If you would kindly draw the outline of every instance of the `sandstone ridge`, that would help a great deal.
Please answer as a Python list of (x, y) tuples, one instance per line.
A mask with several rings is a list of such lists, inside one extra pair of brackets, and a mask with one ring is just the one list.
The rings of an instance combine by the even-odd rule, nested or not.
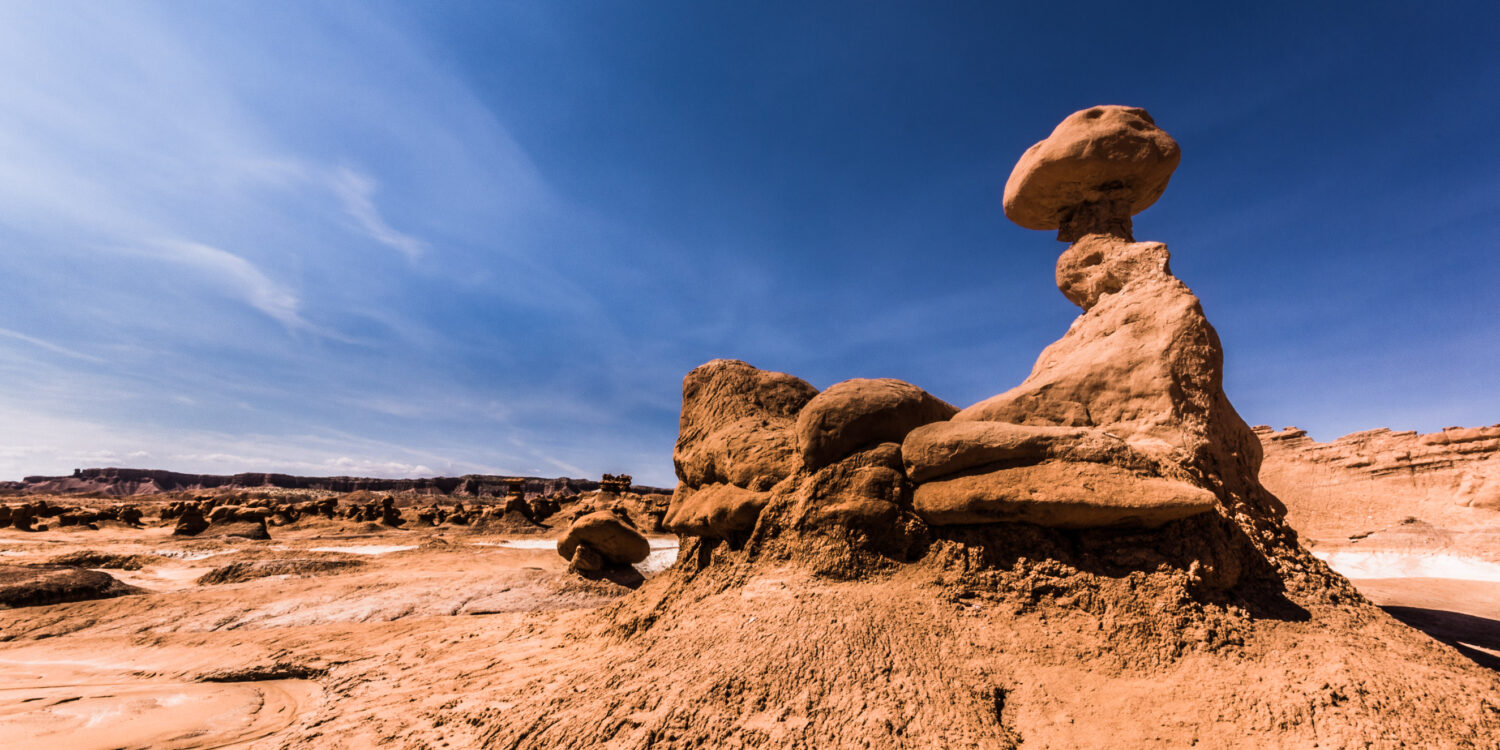
[[(1254, 428), (1265, 450), (1262, 481), (1286, 499), (1296, 527), (1316, 537), (1371, 533), (1415, 517), (1444, 528), (1459, 531), (1500, 526), (1500, 424), (1484, 427), (1451, 427), (1432, 433), (1378, 429), (1357, 432), (1326, 442), (1316, 441), (1294, 426), (1275, 431), (1267, 425)], [(1500, 552), (1481, 542), (1475, 552), (1500, 560)]]

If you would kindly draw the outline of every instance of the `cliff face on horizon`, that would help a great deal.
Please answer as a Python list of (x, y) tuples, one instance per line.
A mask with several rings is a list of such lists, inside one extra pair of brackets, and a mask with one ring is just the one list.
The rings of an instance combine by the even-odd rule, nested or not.
[(1382, 429), (1357, 432), (1326, 443), (1311, 439), (1304, 430), (1290, 427), (1277, 431), (1263, 425), (1253, 428), (1265, 449), (1260, 477), (1262, 483), (1285, 502), (1292, 526), (1312, 537), (1373, 531), (1415, 518), (1434, 525), (1457, 529), (1496, 524), (1500, 517), (1500, 425), (1471, 428), (1452, 427), (1430, 434)]
[[(504, 496), (512, 479), (522, 479), (526, 496), (575, 494), (599, 489), (600, 481), (570, 478), (512, 477), (493, 475), (397, 479), (340, 476), (328, 477), (308, 477), (271, 473), (244, 473), (232, 475), (193, 474), (168, 471), (109, 467), (77, 470), (72, 476), (27, 476), (20, 482), (0, 482), (0, 489), (27, 494), (78, 494), (94, 492), (112, 496), (151, 495), (173, 492), (215, 489), (248, 489), (268, 487), (343, 492), (364, 490), (374, 492), (415, 492), (421, 494), (475, 496)], [(657, 493), (668, 494), (671, 490), (632, 484), (630, 491), (642, 494)]]

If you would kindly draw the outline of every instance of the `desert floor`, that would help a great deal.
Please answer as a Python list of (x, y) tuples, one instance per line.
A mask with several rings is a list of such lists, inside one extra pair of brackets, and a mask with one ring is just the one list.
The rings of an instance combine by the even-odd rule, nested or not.
[[(142, 592), (117, 598), (0, 610), (0, 748), (282, 747), (324, 738), (331, 746), (412, 745), (401, 727), (466, 710), (493, 717), (509, 708), (505, 698), (473, 676), (511, 669), (538, 679), (582, 645), (569, 628), (591, 609), (628, 593), (637, 581), (587, 581), (568, 574), (548, 536), (494, 535), (447, 527), (398, 530), (362, 523), (317, 520), (273, 529), (271, 541), (172, 537), (168, 527), (0, 531), (0, 563), (43, 563), (79, 550), (121, 556), (98, 567)], [(1398, 542), (1379, 546), (1341, 538), (1309, 540), (1313, 549), (1352, 577), (1363, 592), (1398, 618), (1452, 645), (1477, 662), (1500, 670), (1500, 586), (1486, 576), (1500, 569), (1492, 560), (1427, 548), (1397, 534)], [(652, 537), (653, 556), (639, 568), (646, 578), (670, 565), (678, 551), (675, 537)], [(447, 747), (466, 747), (478, 741), (477, 727), (443, 726)], [(216, 570), (225, 583), (198, 582)]]

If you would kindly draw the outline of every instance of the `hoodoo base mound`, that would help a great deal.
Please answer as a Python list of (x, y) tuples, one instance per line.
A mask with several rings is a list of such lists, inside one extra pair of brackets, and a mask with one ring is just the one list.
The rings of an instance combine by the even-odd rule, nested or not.
[(1500, 678), (1372, 607), (1339, 580), (1308, 566), (1306, 585), (1320, 595), (1262, 589), (1205, 598), (1189, 574), (1176, 570), (1090, 571), (1054, 559), (1013, 557), (1007, 547), (1040, 539), (986, 538), (970, 532), (965, 540), (936, 539), (921, 562), (889, 566), (852, 580), (817, 575), (798, 553), (776, 560), (706, 540), (685, 545), (677, 565), (633, 595), (587, 618), (572, 659), (539, 672), (501, 666), (486, 684), (505, 699), (504, 717), (452, 715), (489, 724), (488, 747), (909, 747), (1042, 748), (1487, 747), (1500, 733)]

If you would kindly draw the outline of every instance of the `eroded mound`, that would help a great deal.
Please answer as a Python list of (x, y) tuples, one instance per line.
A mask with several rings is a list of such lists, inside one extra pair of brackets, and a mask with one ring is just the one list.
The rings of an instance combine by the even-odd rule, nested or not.
[(49, 565), (24, 566), (0, 565), (0, 607), (27, 607), (106, 598), (135, 593), (137, 589), (120, 582), (105, 572), (69, 566)]
[(341, 572), (361, 566), (364, 562), (356, 560), (321, 559), (283, 559), (277, 560), (236, 562), (221, 566), (197, 578), (196, 582), (202, 585), (214, 585), (239, 582), (280, 575), (301, 576), (321, 575)]
[(86, 568), (107, 568), (134, 571), (162, 561), (163, 557), (153, 554), (121, 554), (100, 552), (92, 550), (81, 550), (49, 559), (48, 564)]

